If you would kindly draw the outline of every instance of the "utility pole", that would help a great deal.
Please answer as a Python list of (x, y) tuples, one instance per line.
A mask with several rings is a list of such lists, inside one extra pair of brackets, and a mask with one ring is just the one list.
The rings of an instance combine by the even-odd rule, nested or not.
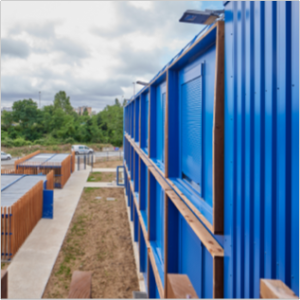
[(39, 91), (39, 106), (41, 110), (41, 91)]
[(132, 82), (133, 86), (133, 97), (135, 94), (135, 82)]

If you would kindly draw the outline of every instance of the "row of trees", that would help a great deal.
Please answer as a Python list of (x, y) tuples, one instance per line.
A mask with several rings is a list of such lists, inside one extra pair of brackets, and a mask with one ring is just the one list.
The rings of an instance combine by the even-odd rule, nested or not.
[(3, 111), (1, 125), (1, 144), (8, 147), (34, 144), (47, 145), (53, 145), (61, 143), (109, 143), (115, 146), (121, 146), (123, 141), (123, 107), (117, 98), (115, 104), (106, 106), (104, 110), (90, 117), (86, 111), (83, 115), (79, 115), (74, 111), (69, 98), (63, 90), (55, 95), (53, 104), (48, 106), (44, 106), (43, 109), (38, 109), (37, 104), (31, 99), (26, 99), (14, 102), (11, 112)]

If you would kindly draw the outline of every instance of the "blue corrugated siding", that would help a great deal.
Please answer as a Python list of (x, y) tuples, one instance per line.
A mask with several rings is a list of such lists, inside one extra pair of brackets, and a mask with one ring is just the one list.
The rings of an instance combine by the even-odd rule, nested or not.
[(225, 222), (224, 297), (259, 297), (259, 278), (278, 278), (290, 286), (298, 296), (299, 294), (299, 116), (299, 2), (229, 2), (225, 8), (225, 177)]
[(185, 274), (188, 276), (199, 298), (213, 298), (213, 259), (211, 255), (203, 245), (181, 214), (179, 214), (179, 252), (179, 260), (178, 264), (179, 268), (178, 273)]

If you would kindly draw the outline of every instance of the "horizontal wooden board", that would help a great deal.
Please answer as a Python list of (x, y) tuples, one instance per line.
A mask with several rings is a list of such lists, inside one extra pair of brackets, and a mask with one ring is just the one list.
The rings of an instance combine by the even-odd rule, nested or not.
[(214, 238), (194, 215), (186, 205), (177, 195), (174, 191), (170, 190), (166, 191), (167, 195), (177, 208), (198, 237), (209, 252), (213, 257), (223, 257), (224, 255), (224, 251), (223, 249)]
[(171, 190), (171, 188), (166, 182), (164, 179), (158, 172), (155, 168), (151, 168), (150, 171), (153, 176), (154, 176), (157, 181), (165, 191), (170, 190)]
[(183, 199), (186, 204), (194, 213), (205, 225), (212, 233), (214, 231), (213, 226), (205, 217), (192, 203), (181, 191), (178, 187), (176, 187), (174, 183), (169, 179), (166, 179), (167, 181), (178, 194)]

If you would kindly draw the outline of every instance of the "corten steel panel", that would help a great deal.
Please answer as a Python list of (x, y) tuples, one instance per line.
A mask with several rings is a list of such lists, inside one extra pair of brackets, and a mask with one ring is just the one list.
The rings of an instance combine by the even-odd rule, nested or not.
[(299, 296), (299, 116), (299, 2), (229, 2), (225, 7), (225, 184), (225, 231), (224, 248), (225, 252), (224, 263), (224, 297), (259, 297), (259, 278), (275, 278), (283, 281)]

